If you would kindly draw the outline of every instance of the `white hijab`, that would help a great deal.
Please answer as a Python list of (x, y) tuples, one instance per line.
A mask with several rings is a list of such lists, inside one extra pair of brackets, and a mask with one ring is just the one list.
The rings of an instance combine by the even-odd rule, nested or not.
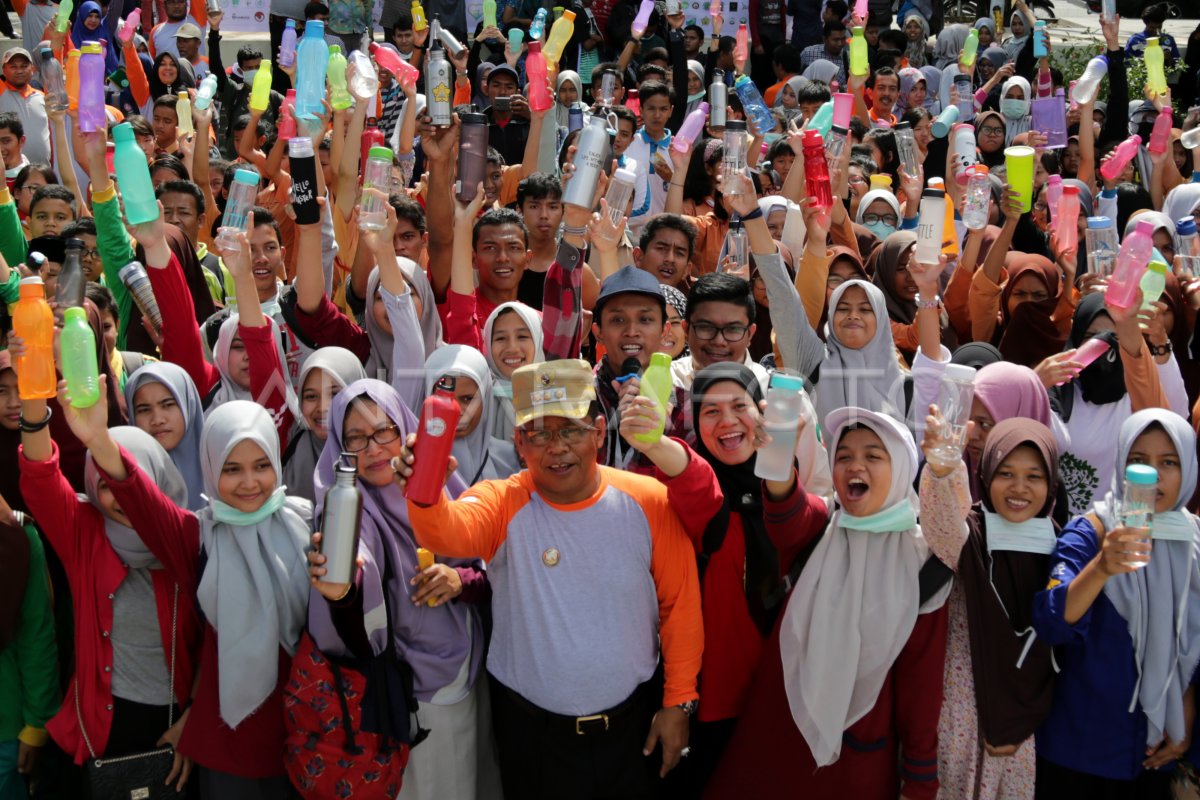
[(514, 427), (515, 414), (512, 404), (511, 379), (505, 378), (493, 357), (491, 344), (494, 327), (499, 317), (508, 310), (518, 314), (532, 335), (534, 347), (533, 364), (545, 361), (543, 346), (544, 334), (540, 312), (523, 303), (517, 302), (506, 302), (495, 308), (485, 323), (482, 340), (483, 354), (490, 369), (493, 380), (492, 395), (496, 409), (493, 415), (492, 435), (500, 440), (511, 441)]

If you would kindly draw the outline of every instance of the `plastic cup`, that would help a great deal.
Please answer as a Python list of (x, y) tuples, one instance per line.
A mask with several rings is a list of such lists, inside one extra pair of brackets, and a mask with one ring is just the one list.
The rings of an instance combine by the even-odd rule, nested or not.
[(515, 53), (519, 52), (525, 33), (522, 29), (514, 27), (508, 31), (509, 51)]
[(850, 120), (853, 109), (853, 95), (848, 93), (833, 93), (833, 125), (843, 128), (849, 128)]
[(1005, 148), (1006, 173), (1009, 185), (1018, 195), (1022, 213), (1028, 213), (1032, 207), (1032, 194), (1035, 150), (1031, 147), (1023, 146)]

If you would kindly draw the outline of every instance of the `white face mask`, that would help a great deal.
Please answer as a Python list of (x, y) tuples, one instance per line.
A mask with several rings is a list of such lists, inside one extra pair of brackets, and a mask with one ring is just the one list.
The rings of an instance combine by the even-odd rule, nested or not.
[(1003, 98), (1000, 103), (1000, 111), (1007, 119), (1020, 119), (1028, 115), (1030, 111), (1030, 101), (1017, 98)]
[(243, 81), (245, 85), (249, 87), (253, 84), (254, 78), (258, 71), (256, 67), (255, 69), (247, 70), (243, 72)]

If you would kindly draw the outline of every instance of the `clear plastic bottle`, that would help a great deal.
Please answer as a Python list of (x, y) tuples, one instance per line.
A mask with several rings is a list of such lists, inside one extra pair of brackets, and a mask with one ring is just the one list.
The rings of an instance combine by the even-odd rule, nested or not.
[(953, 79), (955, 89), (957, 93), (957, 101), (956, 105), (959, 110), (959, 119), (964, 122), (968, 122), (974, 119), (975, 113), (975, 99), (970, 76), (958, 74)]
[[(530, 43), (541, 41), (544, 31), (547, 14), (545, 7), (538, 9), (532, 22), (529, 28), (529, 39)], [(644, 0), (643, 7), (646, 5)], [(651, 3), (651, 9), (654, 4)], [(640, 36), (635, 37), (640, 39)]]
[(673, 399), (673, 382), (671, 368), (672, 357), (666, 353), (654, 353), (651, 357), (650, 362), (640, 379), (639, 394), (650, 397), (657, 405), (659, 420), (656, 430), (647, 433), (634, 435), (639, 441), (650, 443), (659, 441), (663, 435)]
[(132, 126), (126, 122), (114, 126), (112, 133), (114, 143), (113, 162), (124, 205), (125, 217), (129, 224), (136, 225), (155, 220), (159, 217), (159, 209), (145, 154), (138, 144)]
[(378, 62), (380, 67), (390, 72), (403, 84), (402, 65), (409, 66), (390, 49), (381, 47), (373, 42), (369, 45), (371, 56), (358, 49), (350, 54), (349, 62), (354, 68), (354, 73), (348, 83), (349, 90), (355, 97), (369, 99), (374, 97), (379, 89), (379, 78), (372, 57)]
[(196, 99), (194, 104), (195, 108), (202, 110), (206, 109), (210, 106), (218, 88), (218, 82), (216, 76), (211, 73), (202, 80), (198, 89)]
[(775, 119), (762, 97), (757, 87), (749, 76), (741, 75), (735, 83), (735, 90), (742, 103), (747, 120), (753, 120), (759, 135), (764, 136), (772, 131), (776, 124)]
[(278, 64), (282, 67), (291, 68), (295, 63), (296, 58), (297, 40), (296, 21), (290, 18), (286, 20), (285, 29), (282, 35), (281, 42), (277, 58)]
[(1100, 174), (1107, 180), (1112, 180), (1118, 177), (1128, 164), (1138, 153), (1142, 140), (1139, 135), (1135, 134), (1121, 142), (1114, 150), (1112, 157), (1100, 166)]
[[(1144, 532), (1144, 542), (1148, 543), (1152, 534), (1154, 513), (1157, 501), (1158, 485), (1158, 473), (1154, 467), (1143, 464), (1126, 465), (1122, 497), (1120, 501), (1119, 521), (1121, 526)], [(1123, 563), (1129, 567), (1142, 568), (1148, 563), (1148, 559), (1138, 556), (1134, 556)]]
[(1200, 146), (1200, 127), (1196, 127), (1185, 131), (1181, 136), (1180, 142), (1187, 150), (1195, 149)]
[(95, 335), (88, 321), (86, 309), (79, 307), (70, 307), (65, 310), (60, 349), (62, 375), (67, 384), (71, 405), (76, 408), (90, 408), (99, 401), (99, 373)]
[(361, 492), (356, 484), (357, 470), (357, 454), (343, 452), (335, 466), (335, 483), (325, 494), (321, 527), (322, 538), (320, 552), (326, 558), (324, 582), (336, 584), (347, 584), (353, 581), (357, 572), (357, 562), (363, 500)]
[(1107, 58), (1103, 55), (1099, 55), (1090, 60), (1072, 90), (1071, 95), (1072, 100), (1081, 105), (1085, 104), (1094, 100), (1099, 90), (1101, 82), (1107, 74), (1108, 68)]
[(744, 23), (740, 23), (735, 35), (735, 47), (734, 54), (735, 62), (740, 63), (745, 63), (749, 60), (750, 44), (750, 40), (748, 26)]
[(328, 93), (331, 107), (335, 110), (344, 110), (351, 106), (353, 99), (347, 88), (346, 79), (346, 69), (348, 62), (339, 45), (329, 46), (329, 55), (326, 80), (328, 85)]
[(775, 371), (771, 376), (765, 400), (764, 427), (771, 440), (757, 451), (755, 462), (755, 476), (763, 480), (786, 481), (791, 477), (795, 462), (795, 450), (799, 434), (799, 424), (803, 409), (802, 392), (804, 388), (803, 378)]
[(688, 114), (678, 133), (672, 139), (671, 148), (680, 153), (687, 153), (696, 139), (702, 134), (709, 110), (708, 102), (701, 102), (697, 108)]
[(1118, 237), (1112, 219), (1104, 216), (1088, 217), (1085, 235), (1085, 245), (1087, 249), (1087, 264), (1089, 272), (1105, 277), (1109, 276), (1112, 272), (1119, 247)]
[[(371, 147), (364, 169), (363, 191), (359, 213), (359, 228), (364, 231), (381, 230), (385, 227), (387, 218), (386, 207), (387, 202), (386, 198), (390, 186), (393, 155), (392, 151), (385, 147)], [(381, 198), (364, 190), (373, 189), (381, 190), (386, 197)]]
[(13, 308), (13, 332), (25, 342), (25, 354), (15, 359), (15, 365), (18, 378), (18, 393), (21, 400), (48, 399), (56, 396), (57, 377), (54, 354), (55, 322), (53, 313), (45, 297), (45, 287), (42, 279), (36, 275), (19, 281), (19, 299)]
[(1164, 53), (1158, 37), (1148, 37), (1145, 42), (1145, 46), (1143, 54), (1147, 77), (1147, 87), (1161, 97), (1167, 92), (1167, 87), (1164, 68)]
[(917, 154), (915, 138), (911, 124), (902, 120), (892, 128), (900, 165), (910, 177), (918, 176), (920, 169), (920, 160)]
[(162, 316), (147, 273), (143, 265), (137, 261), (132, 261), (119, 271), (119, 278), (129, 291), (142, 316), (150, 322), (156, 332), (162, 332)]
[(832, 167), (843, 155), (848, 134), (848, 129), (835, 125), (831, 126), (829, 135), (825, 139), (825, 155), (827, 164)]
[(622, 218), (626, 216), (636, 187), (636, 174), (628, 168), (620, 167), (614, 171), (610, 179), (605, 197), (609, 210), (609, 217), (615, 227), (619, 227)]
[(99, 43), (89, 42), (82, 46), (79, 64), (79, 81), (78, 114), (80, 130), (84, 132), (106, 131), (107, 123), (105, 107), (105, 62)]
[(56, 283), (56, 294), (55, 299), (59, 310), (71, 307), (82, 307), (86, 292), (87, 279), (81, 264), (81, 254), (85, 245), (82, 240), (76, 238), (66, 239), (64, 261)]
[(724, 262), (727, 257), (732, 257), (735, 265), (732, 271), (739, 275), (748, 276), (749, 272), (749, 248), (748, 235), (740, 218), (736, 217), (730, 222), (722, 247), (717, 266), (717, 271), (724, 271)]
[(937, 265), (941, 253), (944, 236), (945, 209), (946, 199), (945, 191), (939, 188), (925, 188), (920, 201), (917, 234), (917, 240), (913, 256), (918, 263)]
[(1153, 240), (1154, 224), (1146, 220), (1139, 220), (1136, 229), (1126, 236), (1119, 251), (1111, 279), (1106, 290), (1106, 304), (1123, 309), (1129, 309), (1134, 303), (1142, 275), (1147, 268), (1153, 249)]
[(44, 45), (39, 48), (40, 69), (45, 95), (46, 109), (58, 111), (66, 110), (69, 103), (65, 82), (65, 74), (61, 65), (48, 45)]
[(260, 178), (256, 172), (246, 169), (237, 169), (230, 187), (228, 198), (216, 241), (216, 249), (221, 252), (234, 251), (238, 249), (237, 235), (248, 230), (250, 215), (254, 207), (260, 184)]
[(1062, 187), (1061, 195), (1057, 203), (1056, 222), (1053, 226), (1057, 233), (1059, 247), (1063, 252), (1078, 250), (1078, 222), (1080, 211), (1079, 188), (1074, 185)]
[(981, 230), (987, 227), (990, 212), (991, 192), (991, 184), (988, 174), (988, 168), (984, 165), (976, 165), (971, 171), (965, 192), (962, 211), (962, 220), (965, 226), (972, 230)]
[(965, 446), (967, 430), (973, 399), (975, 369), (965, 365), (951, 364), (946, 367), (939, 386), (937, 402), (944, 426), (944, 438), (927, 454), (927, 460), (936, 466), (947, 468), (960, 464)]
[(295, 87), (297, 91), (296, 106), (296, 114), (298, 118), (309, 118), (321, 116), (324, 111), (323, 101), (326, 95), (326, 76), (329, 59), (329, 47), (325, 40), (325, 26), (322, 20), (310, 20), (306, 22), (304, 33), (297, 46)]
[[(732, 175), (745, 173), (747, 163), (747, 148), (746, 123), (739, 120), (728, 120), (723, 133), (723, 159), (722, 164), (726, 182)], [(731, 185), (723, 193), (728, 196), (738, 194), (736, 187)]]

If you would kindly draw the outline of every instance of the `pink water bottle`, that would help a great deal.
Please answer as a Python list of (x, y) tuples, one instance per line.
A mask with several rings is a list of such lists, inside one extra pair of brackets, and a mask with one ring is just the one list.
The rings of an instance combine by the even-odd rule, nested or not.
[(550, 109), (554, 102), (548, 86), (547, 60), (541, 51), (541, 42), (534, 41), (529, 43), (525, 66), (528, 79), (528, 102), (531, 110), (538, 112)]
[(745, 63), (749, 57), (749, 32), (746, 24), (742, 23), (739, 27), (736, 33), (735, 46), (735, 61)]
[(1153, 248), (1153, 240), (1154, 224), (1147, 220), (1140, 220), (1134, 230), (1124, 239), (1117, 257), (1115, 267), (1106, 291), (1106, 303), (1122, 309), (1128, 309), (1134, 305), (1141, 278), (1147, 267)]
[(1055, 224), (1056, 215), (1058, 211), (1059, 201), (1063, 193), (1063, 181), (1061, 175), (1053, 174), (1048, 177), (1046, 181), (1044, 190), (1046, 194), (1047, 209), (1051, 226)]
[(288, 89), (280, 113), (277, 134), (280, 139), (289, 140), (297, 136), (297, 123), (295, 117), (295, 89)]
[(1101, 166), (1100, 171), (1102, 176), (1107, 180), (1113, 180), (1119, 175), (1136, 155), (1143, 141), (1139, 135), (1135, 134), (1119, 144), (1115, 149), (1111, 158)]
[(1078, 219), (1080, 211), (1079, 190), (1077, 186), (1070, 185), (1061, 187), (1061, 195), (1056, 204), (1056, 218), (1058, 222), (1054, 225), (1060, 250), (1064, 252), (1077, 250), (1078, 244)]
[(106, 131), (107, 127), (105, 107), (105, 65), (104, 56), (98, 43), (90, 42), (82, 46), (79, 64), (79, 95), (78, 114), (80, 129), (84, 132)]
[(1148, 151), (1153, 154), (1160, 154), (1166, 152), (1170, 139), (1170, 135), (1173, 123), (1172, 108), (1168, 105), (1163, 107), (1155, 121), (1148, 145)]
[(868, 17), (868, 0), (856, 0), (854, 8), (854, 16), (859, 19), (866, 21)]
[(127, 44), (135, 35), (140, 24), (141, 16), (141, 8), (135, 8), (125, 19), (123, 25), (118, 33), (118, 38), (122, 45)]
[(679, 131), (673, 138), (671, 146), (676, 152), (687, 153), (696, 139), (702, 132), (709, 110), (708, 102), (701, 102), (698, 107), (687, 116)]

